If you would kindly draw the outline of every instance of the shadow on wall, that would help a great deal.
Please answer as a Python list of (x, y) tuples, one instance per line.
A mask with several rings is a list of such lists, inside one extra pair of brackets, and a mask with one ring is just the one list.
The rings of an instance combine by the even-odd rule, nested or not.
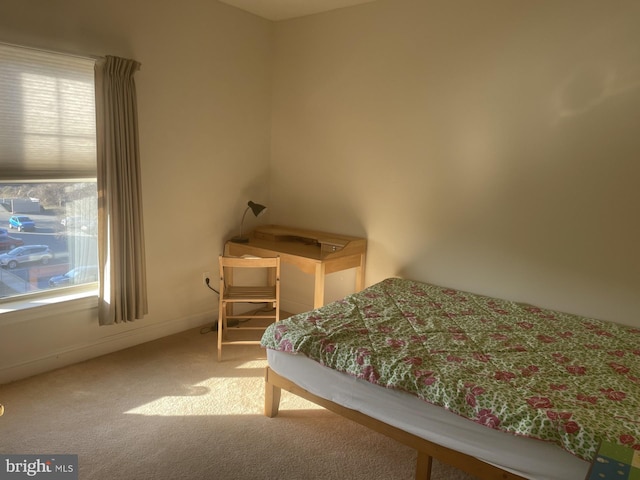
[(557, 117), (553, 123), (557, 124), (568, 117), (572, 117), (580, 115), (585, 115), (608, 100), (616, 100), (612, 97), (632, 95), (640, 88), (640, 72), (628, 73), (618, 71), (615, 66), (592, 65), (583, 67), (577, 71), (560, 86), (554, 101)]

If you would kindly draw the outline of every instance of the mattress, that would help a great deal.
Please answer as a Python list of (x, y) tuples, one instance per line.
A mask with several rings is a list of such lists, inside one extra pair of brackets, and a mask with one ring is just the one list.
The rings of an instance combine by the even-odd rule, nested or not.
[(441, 408), (425, 402), (411, 394), (374, 385), (364, 380), (332, 370), (301, 354), (294, 354), (267, 349), (267, 361), (273, 371), (295, 383), (313, 394), (359, 412), (420, 437), (446, 447), (475, 457), (481, 460), (531, 480), (584, 480), (591, 465), (553, 444), (535, 439), (516, 436), (485, 427)]

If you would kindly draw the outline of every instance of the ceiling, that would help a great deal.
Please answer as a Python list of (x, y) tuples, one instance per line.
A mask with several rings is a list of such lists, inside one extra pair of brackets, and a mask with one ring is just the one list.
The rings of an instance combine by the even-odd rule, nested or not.
[(313, 14), (375, 1), (376, 0), (219, 0), (220, 2), (231, 5), (254, 14), (273, 21), (284, 20)]

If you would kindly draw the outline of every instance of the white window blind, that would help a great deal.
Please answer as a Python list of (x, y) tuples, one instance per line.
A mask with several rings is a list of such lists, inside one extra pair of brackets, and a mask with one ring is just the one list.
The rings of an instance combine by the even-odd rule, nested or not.
[(94, 60), (9, 45), (0, 44), (0, 181), (96, 178), (96, 141), (94, 77)]

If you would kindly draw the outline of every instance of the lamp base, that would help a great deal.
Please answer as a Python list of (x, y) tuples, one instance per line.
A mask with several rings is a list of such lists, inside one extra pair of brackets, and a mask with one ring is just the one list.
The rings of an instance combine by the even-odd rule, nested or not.
[(232, 238), (231, 239), (230, 241), (234, 243), (248, 243), (250, 238), (241, 236), (237, 236)]

